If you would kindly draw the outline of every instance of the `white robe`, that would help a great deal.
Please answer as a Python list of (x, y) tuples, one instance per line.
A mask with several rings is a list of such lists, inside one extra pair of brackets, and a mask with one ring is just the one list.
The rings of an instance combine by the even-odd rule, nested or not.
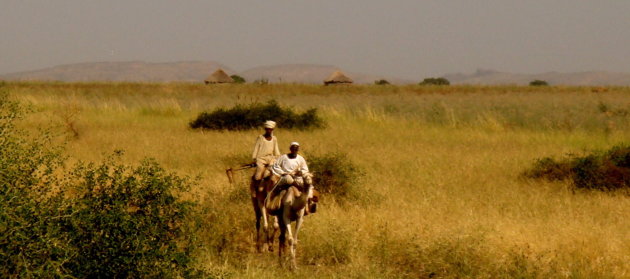
[(269, 141), (265, 139), (264, 135), (259, 135), (256, 140), (252, 156), (252, 158), (254, 161), (258, 158), (270, 156), (276, 157), (281, 154), (278, 147), (278, 142), (276, 137), (272, 135), (272, 140)]
[(308, 173), (309, 171), (305, 160), (302, 156), (298, 154), (295, 159), (290, 159), (286, 153), (278, 158), (272, 167), (272, 172), (276, 175), (281, 176), (285, 174), (294, 173), (299, 170), (303, 175)]

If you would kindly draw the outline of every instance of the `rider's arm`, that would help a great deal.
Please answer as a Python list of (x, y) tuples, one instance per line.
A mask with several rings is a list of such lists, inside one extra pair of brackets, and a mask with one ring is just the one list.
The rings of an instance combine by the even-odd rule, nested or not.
[(276, 157), (281, 155), (280, 151), (279, 150), (277, 139), (274, 135), (273, 140), (274, 138), (274, 156), (276, 156)]
[(255, 162), (258, 156), (258, 153), (262, 144), (260, 135), (259, 137), (257, 137), (255, 145), (253, 151), (252, 158)]
[(272, 166), (271, 168), (273, 173), (276, 175), (281, 176), (287, 173), (283, 170), (282, 165), (285, 158), (285, 156), (281, 156)]

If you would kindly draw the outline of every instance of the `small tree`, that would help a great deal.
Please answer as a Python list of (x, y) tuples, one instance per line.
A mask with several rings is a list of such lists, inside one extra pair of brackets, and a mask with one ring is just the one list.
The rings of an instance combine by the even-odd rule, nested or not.
[(379, 79), (381, 80), (377, 80), (373, 83), (376, 85), (388, 85), (391, 83), (389, 82), (388, 81), (384, 79)]
[(450, 83), (446, 78), (440, 77), (438, 78), (426, 78), (418, 85), (442, 85), (447, 86), (445, 85), (450, 85)]
[(246, 82), (245, 78), (242, 77), (238, 75), (235, 74), (230, 76), (234, 81), (234, 83), (241, 84)]
[(549, 85), (547, 81), (541, 80), (534, 80), (529, 83), (530, 86), (547, 86)]

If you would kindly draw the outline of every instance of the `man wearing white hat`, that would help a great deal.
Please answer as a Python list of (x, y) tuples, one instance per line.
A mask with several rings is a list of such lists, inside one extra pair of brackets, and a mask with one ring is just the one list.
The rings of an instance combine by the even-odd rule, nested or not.
[(310, 177), (308, 166), (304, 158), (298, 154), (300, 146), (298, 142), (292, 142), (290, 145), (290, 153), (282, 155), (278, 159), (273, 165), (271, 169), (273, 174), (271, 178), (273, 182), (279, 186), (288, 185), (301, 186), (303, 179), (306, 179)]
[[(255, 185), (260, 185), (260, 182), (263, 177), (266, 168), (274, 163), (277, 157), (281, 155), (278, 147), (277, 138), (273, 135), (273, 131), (276, 126), (276, 122), (268, 120), (264, 123), (263, 127), (265, 128), (265, 134), (261, 135), (257, 137), (253, 152), (252, 157), (256, 166), (256, 170), (254, 175)], [(256, 196), (256, 189), (252, 189), (252, 197)]]

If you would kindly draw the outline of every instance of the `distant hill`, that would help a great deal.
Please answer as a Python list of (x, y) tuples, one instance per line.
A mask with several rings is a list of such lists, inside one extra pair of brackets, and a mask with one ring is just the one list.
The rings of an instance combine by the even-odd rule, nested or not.
[[(245, 78), (249, 83), (264, 78), (273, 83), (281, 82), (292, 83), (322, 84), (323, 80), (339, 68), (333, 65), (301, 64), (291, 64), (263, 66), (237, 72), (218, 62), (210, 62), (193, 61), (185, 62), (153, 63), (137, 61), (130, 62), (100, 62), (63, 65), (37, 70), (0, 75), (0, 80), (29, 80), (79, 82), (102, 81), (161, 82), (179, 81), (184, 82), (201, 82), (220, 67), (230, 75), (237, 73)], [(478, 70), (470, 74), (457, 73), (444, 75), (452, 84), (476, 84), (489, 85), (508, 84), (527, 85), (530, 81), (538, 79), (547, 81), (552, 85), (585, 85), (598, 86), (609, 85), (630, 86), (630, 74), (599, 71), (568, 73), (551, 72), (538, 74), (520, 74), (487, 70)], [(415, 84), (423, 79), (407, 80), (394, 77), (365, 74), (343, 71), (358, 84), (372, 84), (376, 80), (385, 79), (394, 84)]]
[(217, 62), (193, 62), (151, 63), (136, 61), (134, 62), (102, 62), (71, 64), (52, 67), (39, 70), (0, 75), (0, 79), (9, 80), (26, 80), (59, 81), (73, 82), (80, 81), (84, 82), (91, 81), (123, 81), (146, 82), (161, 82), (180, 81), (201, 82), (220, 67), (224, 69), (228, 74), (233, 74), (234, 71)]
[(509, 84), (526, 85), (530, 82), (537, 79), (546, 81), (551, 85), (597, 86), (611, 85), (624, 86), (630, 86), (630, 74), (624, 73), (617, 73), (601, 71), (580, 72), (570, 73), (562, 73), (552, 72), (537, 74), (519, 74), (479, 69), (475, 73), (469, 74), (448, 74), (443, 76), (453, 84), (479, 84), (490, 85)]
[[(247, 81), (252, 81), (265, 79), (273, 83), (283, 82), (288, 83), (322, 84), (324, 80), (330, 76), (333, 72), (341, 69), (335, 66), (331, 65), (303, 64), (286, 64), (282, 65), (263, 66), (250, 69), (241, 72), (240, 75), (244, 77)], [(398, 84), (415, 83), (412, 81), (391, 77), (348, 72), (343, 72), (356, 83), (361, 84), (372, 84), (376, 80), (385, 79), (394, 84)]]
[[(84, 63), (63, 65), (37, 70), (0, 75), (0, 79), (9, 80), (29, 80), (79, 82), (101, 81), (164, 82), (174, 81), (193, 82), (201, 82), (220, 67), (230, 75), (237, 73), (228, 67), (217, 62), (187, 62), (153, 63), (135, 61), (133, 62), (104, 62)], [(279, 65), (258, 67), (243, 71), (237, 74), (242, 76), (249, 82), (261, 79), (266, 79), (270, 82), (303, 83), (321, 84), (323, 80), (340, 68), (330, 65), (296, 64), (290, 65)], [(382, 76), (345, 72), (356, 83), (372, 83), (376, 80), (384, 78), (394, 84), (415, 83), (412, 81)]]

